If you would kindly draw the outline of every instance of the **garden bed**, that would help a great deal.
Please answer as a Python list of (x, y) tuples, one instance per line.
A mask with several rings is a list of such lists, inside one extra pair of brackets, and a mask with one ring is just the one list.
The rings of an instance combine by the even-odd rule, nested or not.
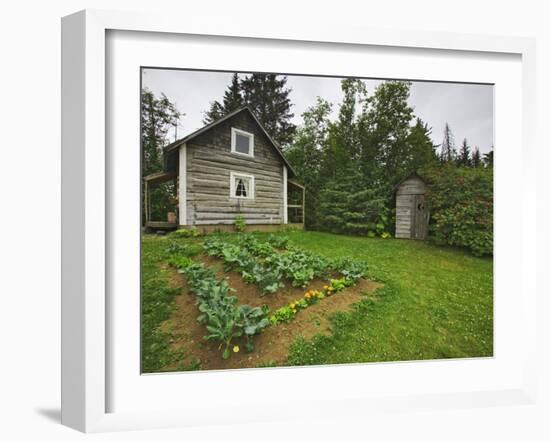
[[(330, 334), (330, 322), (329, 317), (335, 313), (349, 311), (355, 303), (367, 297), (374, 298), (374, 292), (381, 284), (364, 279), (360, 280), (357, 285), (346, 289), (336, 295), (326, 298), (302, 311), (292, 321), (268, 327), (254, 338), (255, 350), (249, 354), (244, 349), (244, 338), (238, 338), (233, 341), (241, 350), (237, 353), (233, 353), (229, 359), (220, 358), (219, 344), (215, 342), (208, 342), (203, 339), (205, 333), (204, 328), (196, 319), (200, 312), (193, 296), (189, 293), (185, 277), (174, 269), (170, 269), (171, 277), (170, 282), (173, 287), (181, 287), (181, 294), (176, 297), (176, 308), (170, 318), (162, 324), (162, 329), (172, 335), (173, 341), (171, 345), (173, 351), (185, 355), (178, 363), (164, 367), (162, 371), (175, 371), (180, 365), (193, 366), (200, 362), (200, 369), (233, 369), (285, 365), (291, 344), (299, 338), (309, 339), (318, 334)], [(237, 272), (224, 273), (221, 269), (217, 275), (228, 277), (229, 285), (235, 289), (240, 304), (255, 306), (268, 305), (272, 311), (302, 296), (305, 289), (292, 287), (288, 284), (276, 294), (260, 297), (258, 288), (252, 284), (245, 283)], [(206, 264), (221, 267), (221, 261), (213, 258), (201, 256), (196, 259)], [(316, 280), (307, 288), (321, 288), (325, 282), (321, 280)]]

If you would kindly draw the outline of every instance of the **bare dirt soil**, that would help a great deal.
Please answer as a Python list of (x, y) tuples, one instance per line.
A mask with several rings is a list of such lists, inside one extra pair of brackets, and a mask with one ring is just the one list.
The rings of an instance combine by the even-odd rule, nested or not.
[[(290, 346), (299, 337), (310, 339), (317, 334), (327, 334), (331, 333), (329, 317), (333, 314), (350, 310), (354, 304), (366, 297), (375, 298), (375, 291), (382, 284), (364, 279), (360, 280), (357, 285), (322, 300), (318, 303), (298, 312), (294, 320), (290, 322), (269, 326), (260, 334), (254, 337), (254, 351), (248, 354), (244, 348), (244, 342), (239, 339), (232, 341), (241, 348), (238, 353), (232, 353), (229, 359), (222, 359), (219, 343), (205, 341), (203, 337), (206, 332), (204, 326), (198, 323), (196, 318), (199, 314), (194, 295), (188, 291), (185, 277), (171, 267), (171, 285), (182, 289), (180, 294), (176, 299), (176, 308), (170, 319), (162, 323), (162, 329), (172, 335), (172, 350), (183, 355), (179, 363), (165, 367), (163, 371), (177, 371), (183, 365), (188, 366), (199, 361), (202, 370), (249, 368), (261, 366), (280, 366), (285, 364)], [(255, 285), (245, 283), (237, 272), (224, 272), (222, 262), (214, 258), (202, 256), (196, 258), (207, 265), (218, 269), (217, 273), (220, 278), (225, 277), (239, 299), (239, 304), (247, 304), (251, 306), (259, 306), (266, 305), (273, 311), (293, 301), (300, 299), (308, 289), (320, 289), (328, 282), (319, 279), (312, 281), (307, 288), (295, 288), (285, 281), (285, 287), (276, 293), (263, 296)]]

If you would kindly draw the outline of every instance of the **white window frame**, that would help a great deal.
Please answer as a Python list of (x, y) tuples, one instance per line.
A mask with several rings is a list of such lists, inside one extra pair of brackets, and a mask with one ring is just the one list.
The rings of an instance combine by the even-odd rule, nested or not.
[[(230, 171), (230, 198), (234, 199), (238, 199), (253, 200), (255, 197), (255, 179), (254, 175), (238, 172)], [(250, 180), (250, 185), (248, 191), (248, 196), (236, 196), (235, 194), (236, 190), (235, 181), (237, 177), (241, 177), (246, 178)]]
[[(232, 153), (249, 157), (254, 157), (254, 134), (247, 132), (243, 130), (231, 127), (231, 153)], [(241, 152), (236, 151), (236, 134), (242, 135), (248, 137), (249, 141), (249, 152), (248, 154)]]

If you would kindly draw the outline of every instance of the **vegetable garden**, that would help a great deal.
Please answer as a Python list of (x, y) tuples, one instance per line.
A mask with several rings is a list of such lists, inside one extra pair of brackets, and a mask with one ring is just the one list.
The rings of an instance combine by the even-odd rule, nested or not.
[(316, 232), (289, 232), (274, 234), (216, 234), (201, 236), (191, 231), (179, 231), (166, 236), (144, 235), (142, 242), (142, 372), (152, 372), (360, 362), (412, 360), (488, 356), (492, 355), (493, 335), (492, 260), (475, 257), (466, 251), (440, 247), (425, 242), (357, 237)]
[(234, 271), (240, 274), (244, 282), (257, 286), (260, 291), (260, 296), (277, 296), (277, 292), (287, 284), (297, 288), (306, 288), (313, 279), (321, 279), (326, 282), (319, 290), (309, 289), (299, 298), (273, 311), (265, 304), (260, 307), (241, 304), (226, 280), (218, 278), (212, 268), (191, 258), (189, 248), (173, 241), (166, 250), (171, 256), (168, 262), (186, 278), (189, 291), (195, 295), (199, 313), (197, 319), (200, 324), (204, 325), (206, 332), (204, 339), (218, 343), (222, 359), (230, 358), (232, 352), (240, 352), (240, 345), (233, 345), (236, 338), (244, 338), (244, 347), (247, 352), (252, 352), (254, 348), (253, 338), (267, 327), (276, 325), (280, 323), (292, 321), (299, 312), (349, 287), (353, 286), (366, 275), (366, 263), (348, 259), (330, 260), (292, 245), (287, 238), (273, 235), (262, 241), (253, 235), (241, 234), (231, 240), (226, 236), (216, 235), (206, 239), (202, 246), (206, 255), (217, 258), (223, 262), (225, 272)]

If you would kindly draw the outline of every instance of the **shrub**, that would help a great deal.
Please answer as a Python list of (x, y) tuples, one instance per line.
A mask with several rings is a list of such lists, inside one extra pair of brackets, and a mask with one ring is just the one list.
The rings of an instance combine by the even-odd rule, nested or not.
[(318, 216), (323, 222), (318, 226), (322, 230), (338, 233), (361, 235), (365, 235), (370, 237), (381, 236), (389, 229), (391, 224), (388, 193), (382, 187), (378, 188), (369, 187), (360, 176), (353, 175), (333, 179), (324, 187), (320, 194), (319, 201)]
[(459, 168), (450, 165), (442, 168), (435, 169), (424, 174), (429, 184), (428, 197), (431, 213), (430, 233), (432, 238), (437, 244), (465, 247), (478, 256), (493, 254), (493, 172), (491, 168)]
[(243, 215), (237, 215), (235, 218), (234, 222), (234, 226), (235, 230), (236, 231), (240, 233), (244, 232), (246, 227), (246, 221)]

